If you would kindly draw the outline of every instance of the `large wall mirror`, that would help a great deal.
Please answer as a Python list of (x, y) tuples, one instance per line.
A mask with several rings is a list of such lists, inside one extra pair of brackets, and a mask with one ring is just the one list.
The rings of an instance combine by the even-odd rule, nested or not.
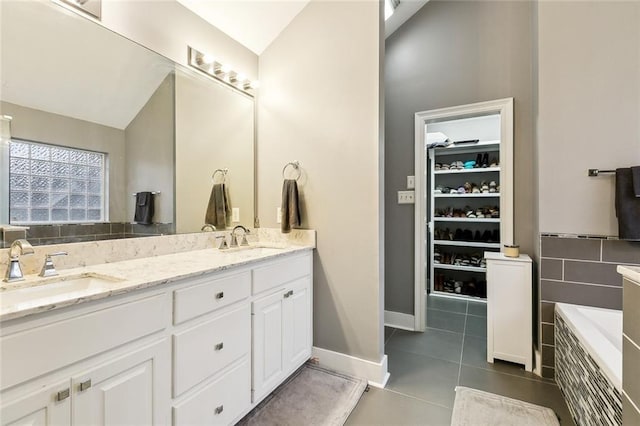
[[(214, 183), (225, 183), (231, 210), (228, 226), (253, 224), (255, 215), (254, 200), (254, 99), (214, 81), (196, 71), (186, 68), (54, 3), (44, 2), (1, 2), (0, 113), (12, 119), (3, 118), (0, 152), (0, 223), (29, 226), (28, 239), (36, 244), (42, 244), (173, 233), (199, 232), (203, 227)], [(138, 192), (153, 192), (154, 214), (150, 223), (134, 222)], [(213, 178), (215, 170), (226, 170)]]

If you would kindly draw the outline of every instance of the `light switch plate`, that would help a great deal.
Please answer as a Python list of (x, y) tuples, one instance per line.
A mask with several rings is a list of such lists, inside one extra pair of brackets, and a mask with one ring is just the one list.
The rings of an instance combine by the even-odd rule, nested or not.
[(415, 187), (415, 176), (407, 176), (407, 189), (414, 189)]
[(232, 222), (240, 222), (240, 212), (239, 208), (235, 207), (237, 208), (232, 208)]
[(279, 206), (277, 209), (277, 217), (276, 219), (278, 224), (282, 223), (281, 222), (281, 209)]
[(398, 191), (398, 204), (414, 204), (415, 202), (415, 191), (411, 190), (409, 191)]

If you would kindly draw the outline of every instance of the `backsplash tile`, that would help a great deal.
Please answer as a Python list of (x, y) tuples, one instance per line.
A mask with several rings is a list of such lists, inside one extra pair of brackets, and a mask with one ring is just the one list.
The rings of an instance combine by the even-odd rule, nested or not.
[(621, 263), (636, 264), (640, 264), (640, 241), (609, 240), (603, 241), (602, 257), (602, 261), (607, 262)]
[(622, 309), (622, 287), (617, 287), (557, 281), (541, 280), (541, 285), (540, 289), (541, 301), (569, 303), (583, 305), (613, 309)]
[(543, 344), (540, 348), (543, 362), (542, 368), (543, 376), (548, 377), (553, 371), (549, 361), (555, 345), (548, 336), (553, 329), (553, 310), (556, 302), (577, 304), (614, 309), (622, 309), (622, 278), (616, 271), (616, 266), (621, 263), (625, 264), (640, 265), (640, 242), (621, 241), (614, 237), (600, 236), (583, 236), (560, 234), (540, 234), (540, 248), (541, 258), (539, 263), (540, 331)]
[(600, 260), (601, 248), (601, 241), (594, 239), (568, 238), (555, 237), (541, 237), (541, 257), (546, 258), (576, 259), (589, 260)]
[(591, 262), (585, 262), (566, 260), (564, 262), (564, 280), (567, 281), (607, 285), (612, 286), (622, 286), (621, 276), (616, 271), (617, 264), (613, 263)]
[(542, 263), (541, 268), (541, 278), (545, 279), (549, 279), (562, 280), (563, 274), (563, 261), (556, 259), (542, 259), (541, 262)]

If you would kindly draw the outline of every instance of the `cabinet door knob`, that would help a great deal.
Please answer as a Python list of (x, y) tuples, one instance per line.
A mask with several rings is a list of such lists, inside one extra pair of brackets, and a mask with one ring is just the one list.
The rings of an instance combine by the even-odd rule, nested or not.
[(219, 343), (215, 345), (215, 350), (218, 351), (223, 349), (224, 347), (224, 343), (222, 342)]
[(224, 407), (225, 406), (221, 405), (215, 408), (215, 414), (221, 414), (223, 412), (224, 408)]
[(216, 293), (215, 298), (218, 299), (222, 299), (224, 296), (224, 292), (218, 292), (220, 293)]
[(290, 293), (288, 292), (287, 292), (283, 294), (284, 298), (286, 298), (290, 297)]
[(56, 397), (56, 401), (62, 401), (66, 399), (70, 396), (70, 389), (68, 388), (61, 391), (57, 392)]
[(79, 388), (80, 391), (84, 391), (90, 388), (92, 384), (91, 383), (91, 379), (85, 381), (80, 383)]
[(295, 291), (291, 290), (288, 292), (289, 296), (291, 296), (295, 293), (293, 292)]

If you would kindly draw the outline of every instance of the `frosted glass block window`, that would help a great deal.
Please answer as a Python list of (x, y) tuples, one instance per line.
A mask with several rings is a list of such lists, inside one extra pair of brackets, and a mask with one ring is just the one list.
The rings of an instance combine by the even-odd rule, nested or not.
[(108, 154), (11, 139), (10, 148), (10, 176), (9, 180), (10, 200), (10, 215), (11, 223), (32, 223), (97, 222), (106, 220), (105, 213), (106, 160)]

